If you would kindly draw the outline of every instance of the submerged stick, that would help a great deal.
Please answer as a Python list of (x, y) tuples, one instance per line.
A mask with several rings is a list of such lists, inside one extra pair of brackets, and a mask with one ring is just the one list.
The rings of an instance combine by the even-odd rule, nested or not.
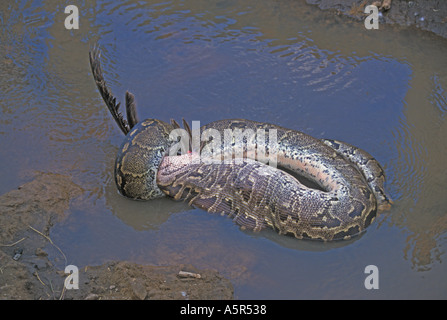
[(27, 238), (25, 237), (23, 237), (23, 238), (11, 244), (0, 244), (1, 247), (11, 247), (21, 242)]
[(67, 259), (65, 255), (61, 249), (55, 244), (54, 243), (50, 238), (41, 232), (29, 225), (28, 226), (28, 227), (45, 238), (61, 253), (64, 258), (65, 262), (65, 265), (67, 265)]

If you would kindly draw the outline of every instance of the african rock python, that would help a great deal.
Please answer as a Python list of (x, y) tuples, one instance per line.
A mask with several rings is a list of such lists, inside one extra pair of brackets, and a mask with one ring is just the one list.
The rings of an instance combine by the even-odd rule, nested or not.
[[(282, 234), (288, 234), (298, 238), (329, 240), (347, 239), (362, 232), (374, 220), (378, 207), (388, 207), (390, 202), (384, 191), (385, 176), (380, 164), (365, 151), (340, 141), (316, 139), (301, 132), (269, 124), (240, 119), (224, 120), (213, 122), (200, 128), (202, 133), (209, 129), (217, 130), (223, 137), (225, 129), (277, 130), (277, 163), (280, 168), (288, 170), (313, 182), (318, 188), (307, 187), (289, 173), (254, 160), (256, 153), (249, 152), (242, 140), (233, 146), (244, 150), (244, 158), (227, 161), (194, 161), (199, 157), (199, 153), (167, 156), (168, 151), (177, 141), (169, 136), (172, 131), (180, 126), (172, 119), (170, 124), (156, 119), (147, 119), (138, 123), (133, 95), (126, 92), (127, 122), (118, 111), (119, 106), (106, 85), (101, 71), (99, 50), (95, 47), (90, 53), (90, 63), (97, 86), (113, 117), (126, 135), (115, 162), (115, 180), (121, 194), (132, 199), (147, 200), (167, 195), (213, 213), (228, 215), (242, 228), (257, 231), (269, 226)], [(214, 154), (206, 151), (210, 141), (201, 141), (201, 160), (212, 158)], [(227, 146), (223, 141), (220, 147), (225, 154)]]

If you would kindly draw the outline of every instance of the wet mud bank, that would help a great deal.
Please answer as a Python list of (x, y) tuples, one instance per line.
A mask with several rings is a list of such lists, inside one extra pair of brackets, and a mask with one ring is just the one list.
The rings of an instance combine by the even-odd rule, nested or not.
[[(381, 10), (380, 23), (403, 26), (404, 27), (414, 27), (423, 30), (429, 31), (444, 38), (447, 38), (447, 2), (435, 0), (392, 0), (389, 10)], [(335, 14), (340, 15), (346, 15), (357, 20), (363, 19), (368, 15), (364, 14), (365, 6), (382, 1), (366, 0), (305, 0), (309, 4), (316, 5), (321, 9), (331, 11)]]
[[(67, 277), (63, 267), (70, 264), (70, 257), (65, 256), (64, 251), (51, 238), (51, 228), (71, 215), (72, 202), (86, 193), (81, 186), (73, 182), (70, 176), (53, 173), (37, 173), (31, 181), (0, 196), (0, 299), (10, 300), (15, 299), (86, 299), (90, 300), (119, 299), (234, 299), (232, 283), (213, 270), (198, 269), (193, 265), (178, 264), (166, 266), (145, 265), (127, 261), (112, 261), (92, 266), (79, 266), (79, 289), (66, 290), (63, 284)], [(425, 30), (447, 39), (447, 1), (418, 0), (404, 1), (393, 0), (390, 9), (382, 12), (381, 23)], [(441, 261), (437, 253), (438, 248), (436, 242), (444, 230), (444, 217), (437, 218), (435, 223), (430, 223), (430, 217), (423, 220), (428, 231), (420, 232), (424, 228), (415, 223), (420, 221), (408, 214), (408, 219), (414, 221), (409, 226), (399, 221), (393, 223), (401, 229), (415, 231), (409, 238), (416, 238), (408, 246), (413, 248), (417, 255), (414, 264), (420, 268), (431, 267), (432, 261)], [(317, 6), (323, 10), (324, 14), (342, 16), (344, 20), (360, 21), (365, 18), (364, 7), (375, 0), (306, 0), (308, 4)], [(426, 203), (410, 209), (415, 212), (425, 207), (442, 206), (435, 191)], [(284, 293), (294, 293), (295, 288), (286, 285), (290, 278), (285, 275), (278, 278), (271, 278), (282, 282)], [(423, 96), (424, 90), (410, 92), (409, 100), (416, 96)], [(403, 159), (401, 164), (396, 164), (396, 170), (402, 165), (401, 172), (406, 172), (407, 164)], [(432, 118), (424, 118), (419, 123), (433, 123)], [(433, 96), (440, 102), (442, 89)], [(5, 59), (7, 66), (13, 66), (13, 59)], [(442, 81), (437, 84), (438, 78), (434, 77), (434, 81), (438, 88), (442, 88)], [(249, 250), (237, 252), (237, 258)], [(428, 150), (439, 149), (435, 143)], [(312, 270), (313, 263), (303, 265)], [(234, 273), (243, 273), (245, 269), (237, 269)], [(436, 287), (435, 295), (444, 289)], [(413, 286), (418, 289), (420, 283), (415, 281)], [(436, 185), (440, 180), (434, 179), (434, 183), (427, 185)], [(405, 251), (405, 256), (412, 256), (410, 252)], [(326, 291), (326, 287), (321, 287), (321, 292)], [(12, 101), (6, 100), (9, 105), (13, 105)], [(395, 258), (390, 252), (387, 257)], [(71, 96), (67, 96), (65, 100), (69, 101)], [(440, 155), (432, 150), (434, 156)], [(4, 142), (10, 136), (5, 135)], [(396, 274), (402, 274), (399, 268)], [(273, 279), (266, 287), (274, 283)], [(398, 190), (403, 193), (408, 189)], [(70, 130), (76, 127), (66, 127)], [(377, 254), (376, 259), (382, 259)]]
[[(0, 224), (2, 228), (0, 235), (0, 299), (10, 300), (15, 299), (85, 299), (89, 300), (112, 299), (233, 299), (233, 285), (214, 270), (199, 270), (190, 265), (157, 266), (143, 265), (125, 261), (112, 261), (99, 266), (83, 266), (78, 271), (78, 289), (68, 289), (64, 284), (68, 276), (64, 269), (55, 265), (68, 265), (69, 261), (62, 250), (49, 238), (50, 230), (53, 225), (70, 215), (70, 202), (83, 193), (83, 189), (74, 183), (68, 176), (50, 173), (39, 173), (33, 180), (7, 193), (0, 196)], [(52, 260), (48, 251), (58, 258)]]

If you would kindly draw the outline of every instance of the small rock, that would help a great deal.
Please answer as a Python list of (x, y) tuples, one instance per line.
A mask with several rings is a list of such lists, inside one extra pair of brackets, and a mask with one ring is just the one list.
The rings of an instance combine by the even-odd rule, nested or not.
[(140, 280), (136, 280), (132, 282), (131, 287), (136, 298), (143, 300), (146, 298), (147, 294), (146, 288), (145, 287), (141, 282)]
[(87, 295), (84, 300), (97, 300), (99, 299), (99, 295), (92, 293), (91, 293)]
[(19, 260), (22, 255), (23, 251), (23, 249), (18, 249), (14, 250), (14, 253), (13, 260), (17, 261), (18, 260)]
[(147, 295), (150, 299), (151, 298), (157, 295), (158, 291), (153, 289), (149, 290), (149, 291)]
[(37, 248), (35, 251), (35, 255), (38, 256), (44, 256), (42, 257), (49, 255), (41, 248)]

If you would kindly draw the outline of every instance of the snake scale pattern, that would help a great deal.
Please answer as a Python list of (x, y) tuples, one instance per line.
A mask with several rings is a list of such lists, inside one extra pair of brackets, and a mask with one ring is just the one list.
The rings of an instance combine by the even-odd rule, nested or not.
[[(226, 145), (223, 141), (216, 146), (216, 141), (206, 140), (200, 142), (200, 150), (180, 155), (167, 155), (178, 139), (171, 137), (170, 133), (181, 126), (174, 120), (168, 123), (155, 119), (148, 119), (138, 122), (134, 97), (126, 91), (127, 122), (118, 110), (120, 106), (107, 87), (101, 70), (99, 49), (95, 46), (90, 53), (90, 64), (97, 87), (116, 122), (126, 136), (118, 153), (115, 164), (115, 180), (120, 194), (133, 199), (148, 200), (166, 195), (210, 212), (228, 216), (243, 229), (257, 231), (271, 227), (279, 233), (302, 239), (316, 239), (325, 241), (347, 239), (364, 231), (376, 217), (377, 210), (388, 208), (391, 202), (384, 190), (385, 174), (378, 161), (365, 151), (341, 141), (318, 139), (301, 132), (271, 124), (242, 119), (231, 119), (212, 122), (200, 128), (201, 135), (210, 129), (224, 136), (226, 130), (250, 130), (254, 132), (275, 130), (276, 136), (275, 152), (278, 169), (256, 160), (259, 148), (265, 147), (267, 157), (274, 150), (269, 150), (267, 141), (262, 147), (248, 137)], [(243, 151), (243, 158), (223, 158), (230, 153), (229, 147)], [(299, 177), (303, 177), (313, 183), (312, 187), (307, 186)], [(191, 130), (183, 119), (183, 125), (191, 138)], [(214, 153), (216, 148), (220, 149), (221, 153)]]

